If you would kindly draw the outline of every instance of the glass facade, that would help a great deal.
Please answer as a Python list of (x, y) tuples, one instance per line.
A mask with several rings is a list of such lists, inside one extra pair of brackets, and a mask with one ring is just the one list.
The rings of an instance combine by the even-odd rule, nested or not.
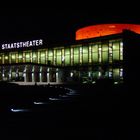
[[(43, 79), (47, 79), (48, 75), (47, 73), (51, 74), (50, 78), (53, 81), (57, 81), (53, 79), (57, 78), (56, 77), (56, 73), (61, 81), (69, 80), (69, 81), (73, 80), (77, 80), (77, 76), (79, 80), (84, 81), (85, 81), (97, 79), (103, 77), (108, 78), (112, 78), (118, 80), (122, 78), (123, 76), (122, 72), (123, 72), (121, 64), (114, 67), (113, 65), (119, 62), (123, 61), (123, 44), (122, 39), (113, 39), (115, 40), (101, 41), (95, 42), (95, 41), (87, 43), (83, 43), (72, 45), (58, 47), (52, 48), (47, 48), (35, 50), (7, 52), (0, 52), (0, 67), (1, 71), (0, 76), (0, 80), (3, 80), (5, 77), (9, 77), (6, 79), (10, 79), (14, 78), (19, 77), (25, 81), (25, 75), (30, 75), (32, 76), (28, 76), (28, 80), (31, 81), (48, 81), (46, 80), (41, 80)], [(27, 63), (28, 64), (43, 65), (43, 70), (39, 70), (39, 68), (36, 69), (34, 66), (28, 67)], [(12, 68), (12, 64), (15, 65), (13, 64), (25, 65), (26, 67), (21, 66), (23, 67), (21, 69), (13, 67)], [(10, 66), (5, 69), (9, 69), (9, 75), (7, 76), (4, 67), (5, 64)], [(55, 66), (55, 68), (48, 72), (48, 68), (52, 68), (50, 67)], [(74, 70), (74, 66), (79, 66), (79, 69)], [(59, 67), (59, 71), (61, 71), (62, 72), (58, 73), (56, 71), (57, 67)], [(69, 70), (65, 70), (68, 66), (72, 66)], [(86, 70), (82, 70), (84, 66), (88, 66)], [(63, 78), (62, 76), (65, 76), (66, 74), (67, 78)], [(42, 76), (44, 78), (39, 78)]]
[(44, 64), (48, 64), (60, 66), (66, 66), (70, 65), (71, 66), (75, 65), (88, 64), (88, 65), (92, 63), (92, 64), (101, 63), (110, 63), (118, 61), (123, 60), (123, 50), (122, 41), (120, 40), (115, 40), (111, 41), (111, 40), (107, 43), (92, 43), (80, 45), (72, 45), (68, 47), (59, 48), (47, 49), (39, 49), (35, 51), (30, 50), (28, 51), (16, 52), (12, 52), (0, 53), (0, 64), (4, 64), (21, 63), (31, 63)]

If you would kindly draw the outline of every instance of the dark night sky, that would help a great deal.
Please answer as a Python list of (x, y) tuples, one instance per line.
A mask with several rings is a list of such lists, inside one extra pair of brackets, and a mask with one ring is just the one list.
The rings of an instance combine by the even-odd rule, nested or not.
[(75, 31), (79, 28), (82, 27), (89, 25), (104, 23), (122, 22), (127, 23), (140, 23), (139, 13), (138, 15), (137, 11), (133, 11), (133, 13), (128, 9), (123, 9), (119, 8), (119, 11), (116, 10), (112, 8), (103, 9), (103, 10), (99, 12), (99, 9), (93, 8), (95, 9), (79, 9), (65, 8), (61, 9), (51, 8), (42, 8), (38, 9), (34, 8), (15, 8), (14, 10), (10, 9), (3, 8), (2, 11), (3, 11), (0, 15), (1, 22), (0, 23), (0, 31), (1, 41), (9, 41), (27, 39), (34, 38), (38, 38), (43, 36), (47, 39), (49, 43), (64, 42), (74, 40)]

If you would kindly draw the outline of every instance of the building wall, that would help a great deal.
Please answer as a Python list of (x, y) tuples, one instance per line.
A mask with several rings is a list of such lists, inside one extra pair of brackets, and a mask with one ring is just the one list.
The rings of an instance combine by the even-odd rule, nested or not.
[(67, 66), (82, 65), (86, 65), (103, 63), (107, 63), (111, 64), (114, 62), (118, 61), (123, 60), (123, 49), (122, 40), (120, 39), (116, 40), (112, 40), (104, 42), (96, 42), (83, 44), (73, 45), (69, 45), (68, 47), (62, 46), (64, 47), (59, 47), (50, 49), (46, 48), (47, 49), (30, 50), (26, 51), (16, 51), (4, 52), (0, 53), (0, 64), (5, 64), (26, 63), (45, 64), (47, 64), (57, 66)]
[[(123, 44), (122, 39), (113, 39), (115, 40), (97, 41), (99, 42), (92, 41), (85, 43), (81, 43), (73, 45), (64, 46), (52, 48), (47, 48), (35, 50), (17, 51), (4, 52), (0, 52), (0, 80), (12, 80), (12, 77), (24, 77), (20, 79), (28, 82), (32, 81), (43, 82), (50, 81), (54, 82), (58, 81), (65, 82), (70, 81), (68, 82), (75, 81), (82, 81), (82, 82), (104, 77), (109, 78), (120, 79), (122, 74), (123, 68), (120, 62), (123, 61)], [(38, 66), (42, 64), (44, 66)], [(49, 73), (49, 80), (48, 79), (48, 75)], [(32, 64), (31, 66), (28, 64)], [(49, 68), (49, 72), (48, 69), (46, 69)], [(51, 68), (54, 67), (56, 68)]]

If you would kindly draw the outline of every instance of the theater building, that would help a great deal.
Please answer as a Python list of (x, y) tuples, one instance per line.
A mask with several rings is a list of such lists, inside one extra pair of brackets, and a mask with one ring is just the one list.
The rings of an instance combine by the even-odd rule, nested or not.
[(94, 83), (98, 79), (102, 79), (106, 78), (111, 79), (118, 83), (123, 82), (124, 76), (125, 61), (125, 57), (124, 52), (127, 47), (126, 38), (124, 31), (122, 31), (126, 29), (132, 31), (137, 34), (140, 34), (140, 25), (130, 24), (102, 24), (98, 25), (94, 25), (82, 28), (76, 31), (76, 38), (73, 42), (61, 45), (57, 45), (53, 47), (48, 47), (42, 38), (37, 39), (33, 40), (29, 40), (16, 42), (5, 42), (1, 44), (0, 53), (0, 81), (21, 82), (43, 82), (48, 83), (52, 82), (59, 83)]

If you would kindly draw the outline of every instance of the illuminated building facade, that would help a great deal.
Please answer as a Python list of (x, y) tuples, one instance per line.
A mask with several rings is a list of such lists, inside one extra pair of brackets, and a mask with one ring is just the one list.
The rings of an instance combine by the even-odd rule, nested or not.
[[(121, 25), (115, 24), (106, 24), (106, 27), (110, 27), (112, 29), (116, 30), (116, 32), (112, 34), (106, 34), (102, 36), (94, 36), (88, 28), (87, 32), (88, 34), (84, 33), (85, 37), (82, 35), (80, 36), (81, 32), (79, 31), (83, 29), (81, 29), (76, 32), (76, 40), (74, 43), (52, 47), (46, 47), (43, 43), (42, 39), (32, 41), (27, 41), (22, 43), (18, 43), (2, 44), (2, 47), (0, 51), (0, 81), (9, 81), (32, 82), (45, 82), (68, 83), (72, 83), (76, 82), (83, 83), (92, 83), (98, 79), (103, 78), (107, 78), (112, 79), (117, 82), (122, 82), (124, 77), (123, 75), (124, 69), (124, 44), (125, 40), (124, 39), (123, 32), (120, 32)], [(133, 25), (133, 29), (135, 26), (135, 30), (140, 31), (140, 25)], [(105, 27), (100, 25), (100, 29), (104, 29), (105, 33)], [(122, 30), (125, 29), (124, 24), (122, 26)], [(118, 27), (119, 28), (119, 32), (115, 29)], [(132, 27), (129, 24), (129, 29)], [(93, 27), (99, 26), (98, 24)]]

